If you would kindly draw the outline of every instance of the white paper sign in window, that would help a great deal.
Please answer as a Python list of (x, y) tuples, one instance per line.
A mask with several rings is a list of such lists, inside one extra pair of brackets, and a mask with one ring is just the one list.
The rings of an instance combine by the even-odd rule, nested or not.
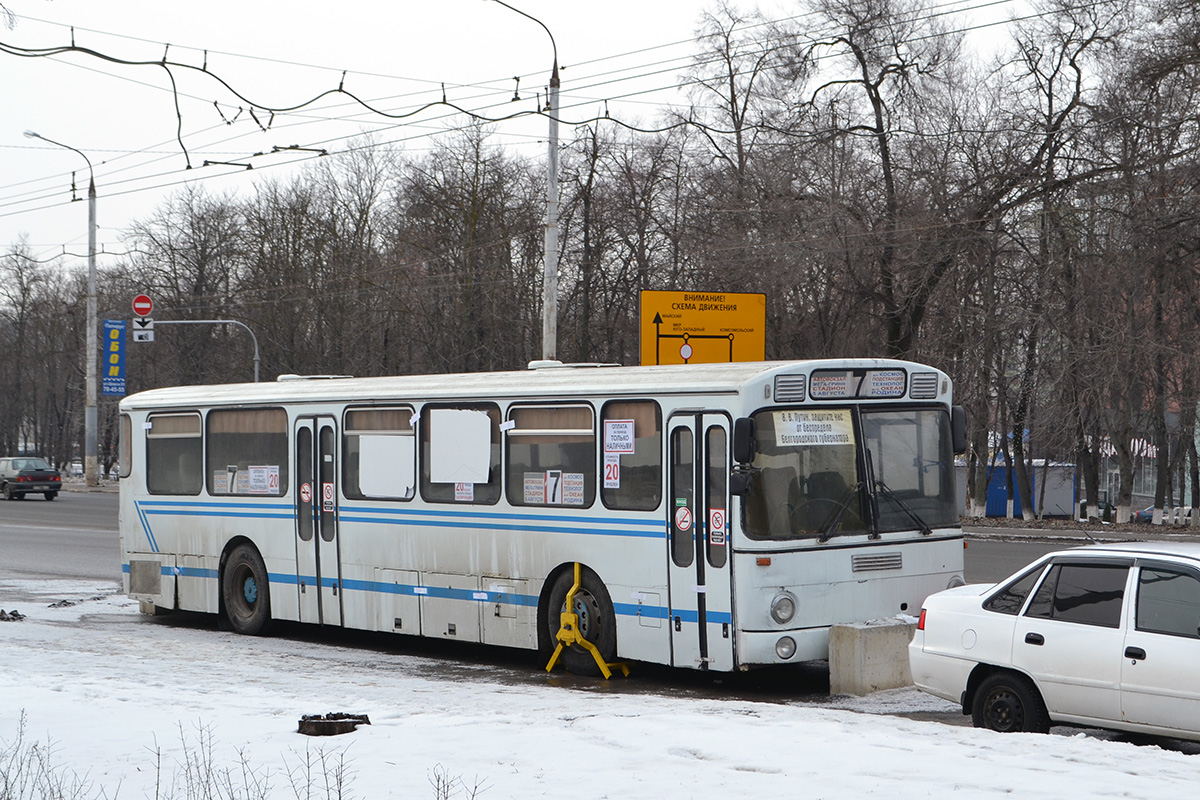
[(635, 420), (631, 419), (614, 420), (610, 419), (603, 422), (604, 430), (604, 453), (631, 454), (635, 452)]
[(430, 435), (430, 479), (437, 483), (487, 483), (491, 456), (491, 419), (485, 411), (457, 409), (431, 409), (429, 413)]
[(408, 498), (413, 496), (415, 481), (414, 437), (410, 435), (365, 435), (359, 435), (359, 487), (365, 496), (387, 498)]
[(853, 445), (854, 439), (851, 411), (847, 410), (777, 411), (773, 413), (777, 447), (847, 445)]

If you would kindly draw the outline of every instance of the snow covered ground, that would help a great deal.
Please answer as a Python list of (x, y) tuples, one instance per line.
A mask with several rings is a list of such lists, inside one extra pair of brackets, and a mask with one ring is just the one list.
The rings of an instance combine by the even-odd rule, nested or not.
[[(219, 631), (210, 623), (145, 617), (110, 584), (0, 580), (0, 610), (18, 610), (26, 619), (0, 622), (0, 793), (14, 753), (48, 753), (60, 776), (76, 776), (87, 789), (82, 798), (206, 797), (198, 784), (225, 777), (248, 797), (462, 798), (813, 798), (882, 797), (1195, 798), (1200, 776), (1200, 748), (1187, 743), (1136, 745), (1109, 735), (1058, 728), (1051, 736), (999, 735), (958, 725), (899, 717), (897, 712), (952, 712), (953, 706), (910, 689), (831, 701), (763, 696), (761, 700), (725, 698), (681, 680), (677, 691), (669, 679), (635, 690), (557, 674), (541, 675), (506, 656), (493, 665), (467, 664), (417, 648), (366, 647), (321, 636), (250, 638)], [(340, 737), (306, 737), (295, 732), (301, 715), (334, 712), (367, 713), (372, 723)]]

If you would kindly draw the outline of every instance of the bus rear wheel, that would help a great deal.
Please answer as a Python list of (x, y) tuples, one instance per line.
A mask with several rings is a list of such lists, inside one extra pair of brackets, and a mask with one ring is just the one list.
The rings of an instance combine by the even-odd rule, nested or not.
[(248, 544), (241, 544), (232, 551), (225, 565), (222, 582), (222, 597), (225, 616), (232, 630), (240, 634), (251, 635), (261, 635), (267, 631), (270, 620), (269, 581), (265, 564), (256, 549)]
[[(581, 573), (581, 586), (574, 595), (573, 610), (578, 617), (579, 630), (583, 637), (593, 644), (607, 663), (616, 659), (616, 634), (615, 613), (611, 599), (601, 580), (590, 569), (582, 568)], [(551, 650), (558, 645), (556, 639), (561, 623), (561, 614), (566, 611), (566, 597), (574, 582), (573, 570), (568, 569), (559, 574), (549, 594), (546, 623)], [(599, 677), (603, 673), (590, 652), (582, 646), (571, 645), (564, 648), (560, 660), (566, 669), (576, 674)]]

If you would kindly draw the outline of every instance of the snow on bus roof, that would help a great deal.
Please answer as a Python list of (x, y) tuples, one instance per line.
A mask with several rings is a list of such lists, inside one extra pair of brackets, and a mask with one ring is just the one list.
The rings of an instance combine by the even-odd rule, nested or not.
[(748, 381), (780, 374), (804, 372), (818, 368), (869, 368), (896, 367), (938, 372), (934, 368), (910, 362), (885, 359), (849, 359), (644, 366), (581, 365), (535, 362), (532, 369), (515, 371), (368, 377), (282, 375), (274, 382), (178, 386), (147, 390), (122, 399), (121, 410), (179, 405), (220, 405), (255, 403), (315, 402), (373, 399), (437, 400), (446, 398), (547, 397), (601, 395), (716, 394), (737, 392)]

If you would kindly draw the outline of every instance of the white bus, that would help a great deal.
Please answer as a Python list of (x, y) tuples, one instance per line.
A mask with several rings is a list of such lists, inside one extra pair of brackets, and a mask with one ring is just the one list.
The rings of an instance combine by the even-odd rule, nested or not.
[[(605, 657), (720, 671), (827, 658), (829, 626), (917, 612), (927, 594), (962, 583), (963, 547), (954, 486), (954, 453), (965, 448), (965, 419), (951, 401), (951, 380), (935, 368), (895, 360), (853, 359), (645, 367), (532, 363), (528, 371), (370, 378), (281, 376), (276, 382), (155, 389), (121, 401), (120, 527), (125, 590), (149, 613), (173, 609), (217, 613), (236, 632), (259, 635), (276, 619), (526, 648), (553, 648), (577, 562), (583, 582), (573, 601), (581, 632)], [(576, 643), (561, 658), (572, 671), (596, 672), (590, 653)]]

